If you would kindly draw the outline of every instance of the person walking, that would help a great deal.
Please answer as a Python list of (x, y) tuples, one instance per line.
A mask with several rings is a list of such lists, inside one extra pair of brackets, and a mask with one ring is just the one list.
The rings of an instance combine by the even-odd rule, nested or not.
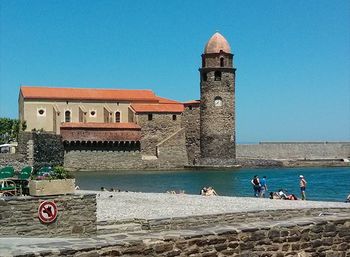
[(300, 179), (300, 183), (299, 181), (301, 192), (302, 200), (306, 200), (306, 195), (305, 190), (306, 192), (306, 187), (307, 183), (303, 175), (300, 175), (299, 177)]
[(265, 198), (265, 194), (268, 189), (267, 186), (266, 176), (262, 176), (264, 177), (260, 180), (260, 197)]
[(256, 174), (251, 181), (252, 186), (253, 184), (254, 195), (255, 197), (259, 197), (260, 191), (260, 183), (259, 178)]

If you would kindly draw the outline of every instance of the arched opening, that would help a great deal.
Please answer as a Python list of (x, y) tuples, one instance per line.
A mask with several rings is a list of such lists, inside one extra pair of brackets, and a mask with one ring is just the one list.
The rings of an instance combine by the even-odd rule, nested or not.
[(65, 110), (65, 122), (71, 122), (71, 113), (68, 109), (66, 112)]
[(215, 71), (214, 75), (215, 77), (215, 81), (221, 81), (221, 72), (219, 71)]
[(214, 100), (214, 103), (215, 107), (221, 107), (222, 105), (222, 98), (218, 96), (216, 96)]
[(221, 57), (220, 60), (220, 67), (224, 67), (225, 66), (225, 62), (224, 57)]
[(116, 123), (120, 123), (120, 112), (116, 112), (115, 115), (115, 121)]

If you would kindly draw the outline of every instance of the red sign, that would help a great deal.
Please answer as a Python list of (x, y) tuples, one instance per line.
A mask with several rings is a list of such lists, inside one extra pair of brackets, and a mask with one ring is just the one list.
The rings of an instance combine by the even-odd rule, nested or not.
[(50, 223), (54, 222), (57, 217), (57, 214), (58, 212), (56, 204), (52, 201), (43, 201), (39, 206), (38, 211), (38, 215), (41, 222), (46, 223)]

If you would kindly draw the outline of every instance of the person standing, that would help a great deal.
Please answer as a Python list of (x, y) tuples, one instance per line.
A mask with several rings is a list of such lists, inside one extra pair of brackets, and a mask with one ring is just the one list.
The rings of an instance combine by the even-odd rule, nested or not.
[(299, 176), (300, 180), (300, 185), (302, 200), (306, 200), (306, 195), (305, 190), (306, 192), (306, 187), (307, 183), (303, 175), (301, 175)]
[(255, 197), (259, 197), (260, 191), (260, 183), (259, 178), (256, 174), (251, 181), (252, 186), (253, 184), (254, 195)]
[(260, 180), (260, 197), (265, 198), (265, 194), (268, 189), (267, 186), (266, 176), (262, 176), (264, 177)]

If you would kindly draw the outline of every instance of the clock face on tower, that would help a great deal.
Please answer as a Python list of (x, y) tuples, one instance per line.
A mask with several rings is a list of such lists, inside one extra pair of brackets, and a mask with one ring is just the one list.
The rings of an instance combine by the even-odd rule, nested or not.
[(220, 107), (218, 106), (222, 106), (222, 102), (221, 98), (215, 98), (214, 103), (214, 105)]

